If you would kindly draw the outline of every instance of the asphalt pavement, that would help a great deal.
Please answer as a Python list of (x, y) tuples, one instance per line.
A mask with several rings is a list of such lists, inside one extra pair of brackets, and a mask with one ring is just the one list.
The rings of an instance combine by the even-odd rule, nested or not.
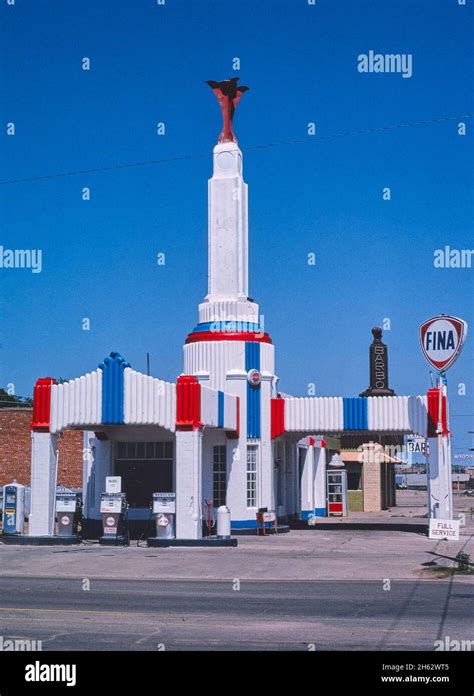
[(472, 614), (474, 588), (473, 584), (456, 581), (393, 581), (388, 590), (381, 581), (241, 581), (111, 580), (92, 580), (89, 585), (79, 578), (44, 578), (32, 577), (4, 577), (0, 579), (0, 636), (4, 639), (21, 639), (42, 641), (42, 650), (314, 650), (433, 650), (436, 639), (474, 640)]

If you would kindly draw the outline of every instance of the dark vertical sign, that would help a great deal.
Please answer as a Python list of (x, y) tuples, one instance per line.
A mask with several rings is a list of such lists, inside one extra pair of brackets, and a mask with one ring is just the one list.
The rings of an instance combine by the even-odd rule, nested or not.
[(388, 349), (386, 345), (382, 340), (382, 330), (379, 326), (372, 329), (373, 341), (369, 349), (370, 375), (370, 386), (367, 390), (360, 394), (360, 396), (384, 396), (395, 395), (395, 392), (389, 387), (388, 364)]

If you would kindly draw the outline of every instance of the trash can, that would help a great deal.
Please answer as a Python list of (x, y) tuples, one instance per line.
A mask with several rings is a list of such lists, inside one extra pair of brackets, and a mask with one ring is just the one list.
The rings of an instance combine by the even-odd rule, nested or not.
[(231, 516), (230, 509), (225, 505), (223, 505), (218, 508), (217, 513), (217, 539), (231, 539)]

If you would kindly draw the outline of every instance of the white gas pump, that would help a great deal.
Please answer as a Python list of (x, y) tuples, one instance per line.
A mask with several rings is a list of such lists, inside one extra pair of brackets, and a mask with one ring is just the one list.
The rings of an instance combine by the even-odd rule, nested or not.
[(99, 544), (114, 545), (129, 545), (128, 518), (128, 502), (127, 504), (125, 493), (121, 491), (121, 477), (106, 477), (106, 492), (101, 494), (100, 507), (102, 518), (103, 533), (99, 540)]
[(82, 494), (70, 491), (61, 491), (56, 493), (56, 514), (58, 529), (58, 536), (65, 537), (72, 537), (77, 536), (78, 530), (78, 526), (82, 519)]
[(153, 495), (153, 505), (152, 512), (155, 519), (156, 533), (156, 538), (167, 539), (175, 539), (175, 533), (176, 496), (175, 493), (164, 492), (155, 492)]
[(2, 530), (4, 534), (22, 534), (24, 530), (24, 513), (25, 487), (15, 481), (11, 484), (8, 484), (3, 487), (3, 507)]

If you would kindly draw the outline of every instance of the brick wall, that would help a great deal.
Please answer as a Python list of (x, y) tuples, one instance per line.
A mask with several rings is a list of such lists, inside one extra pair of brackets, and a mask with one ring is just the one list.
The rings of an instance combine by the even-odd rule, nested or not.
[(377, 512), (381, 511), (381, 474), (380, 470), (381, 466), (380, 462), (368, 461), (363, 463), (363, 498), (364, 504), (363, 506), (364, 512)]
[[(30, 483), (31, 453), (31, 431), (32, 409), (18, 408), (0, 409), (0, 487), (15, 480), (25, 485)], [(58, 437), (59, 453), (58, 483), (70, 487), (82, 487), (82, 458), (83, 436), (82, 431), (71, 431), (65, 431), (64, 437)]]

